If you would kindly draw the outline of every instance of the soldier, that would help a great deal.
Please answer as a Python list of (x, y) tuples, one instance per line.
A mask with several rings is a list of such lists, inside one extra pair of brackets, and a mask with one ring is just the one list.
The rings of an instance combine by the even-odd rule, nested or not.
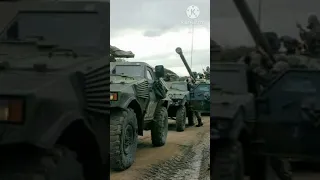
[(300, 32), (300, 36), (307, 46), (308, 50), (312, 53), (314, 53), (318, 51), (319, 50), (318, 48), (319, 44), (318, 42), (320, 38), (319, 39), (320, 28), (320, 24), (318, 19), (316, 15), (310, 15), (308, 18), (308, 24), (307, 29), (309, 29), (309, 31), (308, 31), (303, 28), (302, 28), (301, 24), (297, 23), (297, 27), (299, 28)]
[(300, 47), (300, 44), (298, 40), (289, 36), (282, 36), (280, 39), (286, 49), (286, 54), (289, 55), (296, 54)]
[(279, 38), (278, 39), (278, 34), (274, 32), (264, 32), (263, 34), (266, 38), (269, 44), (271, 49), (273, 52), (274, 53), (278, 53), (279, 50), (281, 46), (281, 42)]
[[(249, 68), (255, 78), (254, 78), (257, 83), (263, 86), (265, 86), (269, 83), (270, 79), (270, 77), (268, 73), (268, 65), (266, 65), (266, 60), (264, 63), (263, 61), (265, 60), (263, 56), (260, 54), (256, 52), (251, 52), (249, 55), (250, 60), (251, 58)], [(258, 87), (257, 91), (260, 91), (260, 89), (258, 86), (257, 89)], [(246, 61), (248, 61), (247, 59)]]
[(200, 73), (197, 75), (199, 75), (199, 79), (203, 79), (204, 77), (204, 75)]
[(200, 127), (203, 126), (203, 125), (201, 117), (201, 113), (197, 111), (194, 111), (194, 113), (197, 118), (198, 124), (197, 123), (196, 127)]
[[(193, 111), (196, 117), (197, 117), (198, 125), (197, 123), (196, 127), (200, 127), (203, 126), (202, 120), (201, 117), (201, 113), (197, 111)], [(187, 84), (188, 88), (188, 91), (192, 91), (191, 90), (193, 86), (194, 81), (190, 78), (187, 79), (188, 86)]]

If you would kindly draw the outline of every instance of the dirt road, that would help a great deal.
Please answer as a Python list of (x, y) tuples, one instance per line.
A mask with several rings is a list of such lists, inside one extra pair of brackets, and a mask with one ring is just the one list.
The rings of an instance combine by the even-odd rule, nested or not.
[(210, 180), (208, 166), (210, 159), (209, 151), (210, 141), (210, 118), (205, 116), (203, 118), (204, 126), (200, 127), (187, 127), (184, 132), (175, 132), (175, 122), (170, 120), (169, 123), (169, 131), (166, 145), (162, 147), (152, 147), (150, 131), (145, 131), (144, 136), (139, 138), (138, 149), (135, 162), (128, 170), (121, 172), (115, 172), (111, 170), (110, 177), (111, 180), (164, 180), (162, 179), (171, 180)]

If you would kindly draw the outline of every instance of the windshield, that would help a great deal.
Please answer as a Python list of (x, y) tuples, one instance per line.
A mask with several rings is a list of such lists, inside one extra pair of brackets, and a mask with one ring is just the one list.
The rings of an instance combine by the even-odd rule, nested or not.
[(5, 35), (2, 40), (25, 40), (31, 37), (37, 37), (41, 36), (44, 41), (49, 42), (53, 44), (66, 46), (77, 47), (100, 47), (100, 38), (102, 30), (102, 27), (98, 13), (76, 13), (54, 12), (20, 12), (15, 19), (12, 24), (8, 28), (4, 35)]
[(139, 77), (143, 76), (143, 67), (139, 65), (116, 65), (114, 69), (111, 72), (111, 74), (125, 75), (130, 76)]
[(187, 89), (187, 85), (185, 84), (177, 83), (173, 83), (170, 88), (173, 89), (184, 91), (189, 91)]
[(209, 92), (210, 90), (210, 86), (208, 85), (199, 85), (197, 89), (200, 91), (204, 91)]

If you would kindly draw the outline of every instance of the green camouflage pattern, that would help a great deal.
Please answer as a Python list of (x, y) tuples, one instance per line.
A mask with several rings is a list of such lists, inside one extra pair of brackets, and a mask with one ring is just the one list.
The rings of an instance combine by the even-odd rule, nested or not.
[(169, 106), (178, 106), (183, 105), (188, 101), (190, 101), (190, 96), (189, 92), (187, 88), (187, 82), (183, 81), (175, 81), (171, 82), (167, 82), (169, 89), (168, 93), (167, 91), (167, 96), (173, 101), (171, 105)]

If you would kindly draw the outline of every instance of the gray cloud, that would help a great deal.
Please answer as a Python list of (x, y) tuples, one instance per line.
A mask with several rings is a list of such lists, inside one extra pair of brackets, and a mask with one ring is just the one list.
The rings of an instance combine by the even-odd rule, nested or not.
[(112, 0), (111, 3), (111, 36), (115, 36), (120, 35), (118, 31), (125, 29), (137, 29), (145, 31), (145, 36), (153, 36), (165, 33), (166, 32), (179, 29), (182, 27), (186, 27), (188, 26), (180, 22), (189, 20), (186, 14), (187, 7), (191, 5), (195, 5), (199, 7), (200, 11), (200, 15), (198, 18), (199, 21), (210, 22), (210, 0), (161, 0), (163, 1), (155, 0), (138, 0), (134, 1), (124, 0)]
[[(182, 23), (190, 21), (186, 13), (187, 8), (191, 5), (199, 6), (200, 12), (200, 16), (196, 19), (202, 22), (201, 25), (196, 25), (209, 29), (210, 25), (210, 0), (138, 0), (134, 1), (124, 0), (111, 0), (111, 38), (123, 35), (121, 31), (131, 29), (141, 31), (144, 37), (158, 37), (169, 32), (178, 32), (183, 29), (190, 28), (190, 24)], [(146, 62), (153, 66), (161, 64), (168, 68), (184, 67), (184, 66), (179, 56), (172, 49), (172, 53), (163, 54), (140, 58), (137, 56), (133, 59), (129, 59), (129, 61), (137, 61)], [(209, 46), (207, 50), (194, 50), (193, 55), (193, 67), (199, 72), (199, 66), (204, 68), (209, 65), (210, 59)], [(190, 51), (185, 50), (184, 53), (190, 64)]]
[[(261, 26), (263, 31), (276, 31), (280, 36), (285, 35), (289, 35), (298, 38), (298, 30), (296, 27), (296, 22), (299, 22), (305, 25), (307, 21), (307, 16), (311, 13), (316, 13), (319, 17), (320, 13), (319, 11), (320, 1), (316, 0), (307, 0), (303, 1), (299, 0), (262, 0)], [(231, 0), (215, 0), (211, 4), (211, 32), (211, 38), (223, 45), (249, 45), (253, 44), (251, 36), (248, 32), (240, 16)], [(247, 0), (247, 1), (253, 13), (256, 17), (258, 13), (258, 0)]]
[(158, 29), (159, 30), (148, 30), (143, 33), (143, 36), (148, 37), (155, 37), (160, 36), (165, 33), (163, 32), (165, 31), (162, 31)]
[[(136, 58), (135, 61), (140, 61), (149, 63), (155, 65), (161, 64), (165, 66), (166, 67), (179, 67), (184, 66), (183, 63), (178, 54), (177, 54), (173, 51), (172, 53), (164, 54), (153, 56), (140, 58)], [(198, 51), (193, 51), (192, 59), (193, 63), (193, 66), (197, 65), (201, 65), (204, 67), (208, 66), (209, 64), (210, 53), (209, 50), (196, 50)], [(186, 59), (190, 65), (191, 67), (191, 54), (190, 50), (188, 51), (184, 50), (184, 54)]]

